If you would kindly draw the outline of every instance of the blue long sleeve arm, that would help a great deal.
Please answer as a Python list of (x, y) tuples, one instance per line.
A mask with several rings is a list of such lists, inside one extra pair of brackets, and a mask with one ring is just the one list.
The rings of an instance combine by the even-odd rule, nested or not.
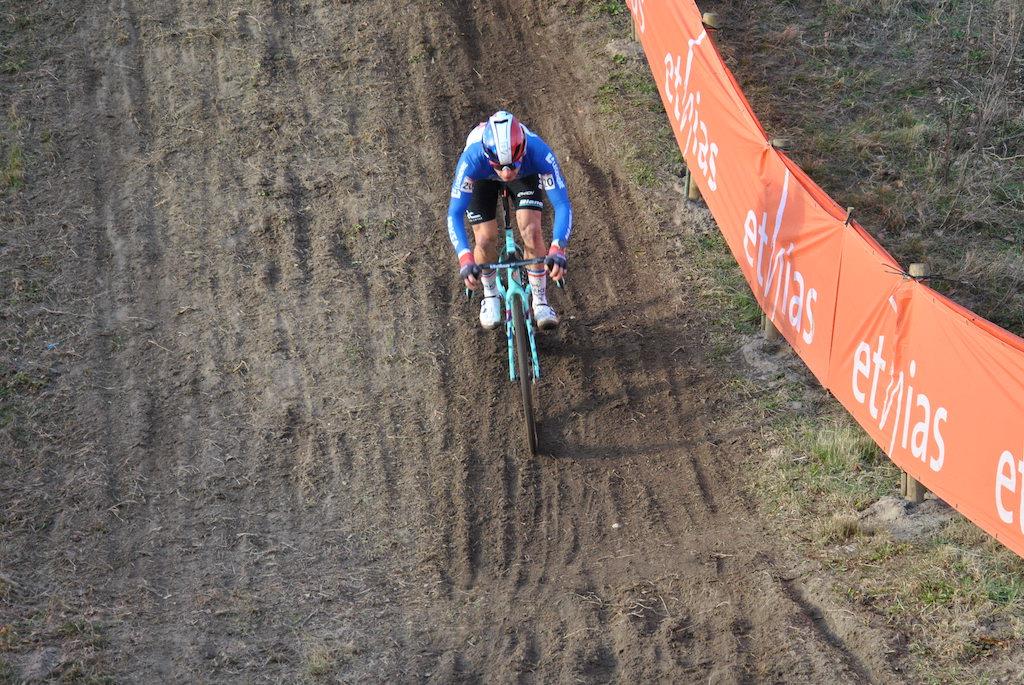
[(451, 190), (447, 219), (447, 226), (449, 238), (457, 256), (461, 259), (464, 254), (470, 252), (468, 240), (463, 221), (463, 216), (469, 205), (472, 197), (472, 180), (467, 174), (471, 165), (466, 157), (468, 153), (464, 152), (457, 165)]
[(565, 188), (548, 191), (547, 196), (551, 203), (554, 209), (555, 218), (553, 234), (553, 242), (563, 249), (566, 247), (572, 230), (572, 208)]
[(553, 243), (564, 249), (567, 244), (572, 231), (573, 223), (572, 209), (567, 190), (566, 184), (556, 157), (543, 141), (543, 165), (547, 170), (543, 172), (542, 185), (553, 208), (555, 217), (553, 235)]

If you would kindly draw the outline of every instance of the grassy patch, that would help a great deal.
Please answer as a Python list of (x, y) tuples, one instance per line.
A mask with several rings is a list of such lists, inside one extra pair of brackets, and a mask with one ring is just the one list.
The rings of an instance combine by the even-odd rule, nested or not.
[(22, 55), (4, 55), (0, 60), (0, 73), (7, 75), (14, 75), (20, 72), (26, 67), (27, 59)]
[(829, 1), (813, 13), (798, 3), (769, 3), (763, 0), (739, 9), (724, 2), (717, 9), (731, 30), (719, 37), (721, 50), (769, 133), (793, 139), (792, 157), (843, 206), (854, 206), (859, 219), (902, 264), (925, 260), (939, 276), (931, 286), (1017, 334), (1024, 334), (1024, 292), (1010, 264), (972, 272), (968, 259), (999, 263), (998, 257), (1010, 247), (1019, 262), (1024, 243), (1019, 227), (1024, 225), (1024, 93), (1020, 76), (1024, 71), (1024, 14), (1017, 3), (896, 0), (878, 3)]
[(16, 144), (12, 144), (8, 149), (5, 162), (3, 167), (0, 171), (0, 189), (19, 189), (25, 185), (24, 154), (21, 147)]
[[(1024, 562), (1007, 550), (990, 546), (977, 538), (978, 528), (959, 518), (931, 540), (897, 546), (882, 536), (867, 540), (845, 558), (829, 557), (833, 566), (847, 576), (849, 591), (854, 600), (883, 615), (909, 637), (917, 657), (914, 661), (920, 676), (930, 680), (952, 682), (964, 677), (984, 678), (980, 657), (1004, 654), (1019, 641), (1024, 613)], [(965, 546), (963, 539), (964, 532), (973, 541)]]
[(642, 65), (631, 65), (627, 63), (628, 58), (622, 55), (616, 55), (611, 61), (620, 67), (610, 71), (606, 81), (598, 88), (597, 99), (604, 113), (610, 113), (622, 108), (617, 102), (624, 99), (629, 100), (631, 104), (640, 104), (655, 111), (661, 111), (661, 105), (656, 84), (654, 83), (648, 70)]
[(79, 641), (86, 645), (96, 648), (102, 648), (106, 643), (106, 639), (99, 625), (93, 622), (79, 619), (66, 622), (57, 628), (56, 634), (62, 638)]
[[(765, 494), (768, 505), (775, 512), (788, 517), (812, 513), (825, 523), (821, 538), (830, 539), (841, 537), (833, 529), (847, 527), (842, 518), (860, 510), (885, 494), (892, 494), (900, 473), (872, 441), (848, 415), (842, 414), (829, 419), (788, 417), (785, 432), (780, 435), (782, 445), (767, 452), (764, 469), (757, 484), (758, 490)], [(776, 392), (761, 398), (762, 408), (770, 411)], [(838, 518), (828, 512), (840, 512)]]
[[(52, 623), (53, 616), (47, 616), (45, 611), (30, 616), (26, 615), (13, 624), (0, 625), (0, 652), (27, 653), (42, 646), (58, 646), (62, 656), (60, 662), (54, 665), (54, 671), (48, 674), (47, 679), (61, 682), (104, 683), (114, 683), (114, 679), (105, 674), (102, 654), (109, 644), (102, 624), (82, 618), (70, 618), (62, 623)], [(0, 682), (6, 682), (10, 679), (3, 679), (5, 666), (12, 679), (16, 673), (14, 667), (0, 659)]]
[(841, 408), (835, 406), (831, 418), (800, 417), (790, 413), (772, 413), (773, 405), (790, 400), (785, 387), (761, 397), (758, 402), (766, 418), (768, 448), (752, 485), (761, 495), (761, 508), (785, 530), (804, 556), (818, 559), (832, 571), (831, 579), (856, 605), (882, 616), (912, 642), (911, 663), (919, 678), (940, 683), (980, 677), (983, 658), (1004, 656), (1018, 644), (1024, 628), (1024, 561), (959, 515), (937, 532), (906, 541), (895, 541), (887, 530), (863, 525), (861, 512), (884, 495), (896, 495), (900, 472)]
[(590, 4), (596, 13), (614, 17), (616, 17), (628, 14), (628, 9), (624, 0), (590, 0)]
[(626, 161), (626, 169), (632, 181), (637, 185), (643, 187), (650, 187), (654, 186), (656, 179), (654, 171), (650, 164), (640, 158), (634, 158)]
[(718, 328), (712, 332), (716, 339), (720, 338), (724, 345), (734, 351), (736, 347), (736, 334), (748, 334), (756, 330), (761, 320), (761, 310), (734, 260), (723, 235), (716, 230), (709, 232), (701, 232), (682, 236), (679, 241), (686, 251), (686, 257), (701, 266), (700, 270), (694, 277), (694, 288), (702, 300), (723, 315), (718, 320)]
[(322, 644), (317, 644), (310, 647), (306, 653), (306, 671), (309, 676), (317, 679), (326, 677), (332, 674), (337, 665), (337, 657), (333, 649), (326, 645)]

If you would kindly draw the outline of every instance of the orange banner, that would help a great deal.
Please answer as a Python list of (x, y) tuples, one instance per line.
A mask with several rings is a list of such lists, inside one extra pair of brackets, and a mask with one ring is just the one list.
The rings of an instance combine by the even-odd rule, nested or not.
[(1019, 554), (1024, 550), (1024, 342), (907, 277), (892, 257), (855, 222), (847, 223), (844, 211), (788, 158), (774, 149), (701, 21), (701, 14), (691, 0), (629, 0), (630, 9), (676, 138), (688, 166), (758, 302), (822, 384), (829, 388), (894, 462)]
[(843, 231), (837, 207), (823, 207), (806, 188), (814, 184), (794, 165), (772, 148), (742, 93), (734, 84), (692, 2), (631, 2), (640, 35), (678, 143), (699, 186), (759, 304), (821, 382), (826, 382), (836, 300)]
[(845, 243), (829, 388), (896, 464), (1016, 552), (1024, 555), (1024, 519), (1020, 518), (1024, 501), (1024, 342), (898, 272), (890, 257), (858, 233)]

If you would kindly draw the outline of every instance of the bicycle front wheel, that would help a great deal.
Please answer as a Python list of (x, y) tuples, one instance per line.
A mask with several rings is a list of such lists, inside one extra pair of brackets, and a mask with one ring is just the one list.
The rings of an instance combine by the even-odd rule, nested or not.
[(517, 296), (512, 303), (515, 352), (518, 379), (521, 392), (528, 446), (531, 454), (537, 454), (537, 434), (534, 414), (532, 382), (533, 372), (529, 341), (523, 304)]

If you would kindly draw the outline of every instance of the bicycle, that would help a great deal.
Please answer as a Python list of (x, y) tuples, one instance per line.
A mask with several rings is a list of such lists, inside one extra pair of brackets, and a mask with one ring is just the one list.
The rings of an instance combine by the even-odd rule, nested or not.
[(538, 441), (534, 411), (534, 400), (533, 387), (541, 377), (531, 302), (533, 297), (525, 267), (544, 263), (544, 257), (522, 259), (522, 250), (514, 241), (509, 204), (509, 193), (507, 187), (503, 187), (501, 193), (503, 206), (505, 243), (496, 262), (480, 265), (481, 270), (495, 269), (498, 273), (497, 286), (504, 306), (510, 380), (519, 384), (522, 400), (527, 441), (531, 454), (537, 454)]

